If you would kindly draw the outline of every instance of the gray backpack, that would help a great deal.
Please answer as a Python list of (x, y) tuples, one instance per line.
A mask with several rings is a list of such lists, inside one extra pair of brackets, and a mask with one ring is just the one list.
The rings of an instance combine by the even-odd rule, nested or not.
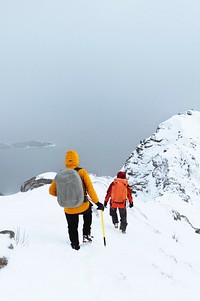
[(66, 168), (58, 173), (55, 178), (56, 185), (57, 189), (57, 200), (58, 202), (61, 207), (72, 208), (80, 206), (84, 200), (84, 193), (82, 180), (77, 171), (72, 169)]

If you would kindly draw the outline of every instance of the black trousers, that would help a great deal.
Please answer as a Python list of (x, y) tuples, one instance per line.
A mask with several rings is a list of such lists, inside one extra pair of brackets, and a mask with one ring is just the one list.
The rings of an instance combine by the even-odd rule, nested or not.
[(126, 207), (124, 208), (112, 208), (110, 205), (110, 215), (112, 218), (113, 225), (114, 224), (119, 223), (118, 217), (117, 210), (118, 209), (120, 217), (120, 229), (124, 231), (126, 230), (127, 224), (127, 211)]
[(68, 224), (68, 228), (69, 238), (72, 245), (79, 245), (79, 236), (78, 231), (79, 219), (79, 215), (83, 215), (83, 235), (90, 235), (91, 231), (92, 218), (92, 214), (91, 205), (85, 212), (78, 214), (69, 214), (65, 213), (66, 219)]

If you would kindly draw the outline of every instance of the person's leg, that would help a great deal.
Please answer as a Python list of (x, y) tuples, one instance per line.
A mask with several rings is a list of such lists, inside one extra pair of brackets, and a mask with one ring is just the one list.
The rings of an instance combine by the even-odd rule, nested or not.
[(83, 242), (88, 242), (86, 241), (92, 242), (91, 230), (92, 218), (92, 213), (91, 206), (87, 211), (83, 213)]
[(116, 228), (117, 227), (118, 227), (119, 220), (118, 222), (117, 208), (112, 208), (110, 205), (110, 216), (112, 217), (112, 221)]
[(83, 235), (90, 235), (91, 233), (92, 216), (92, 212), (90, 207), (84, 214), (83, 212)]
[(119, 208), (120, 220), (120, 231), (121, 229), (123, 233), (125, 233), (127, 225), (127, 212), (126, 208)]
[(69, 214), (65, 213), (66, 219), (67, 219), (68, 227), (68, 231), (71, 244), (72, 248), (79, 249), (79, 244), (78, 229), (79, 215), (77, 214)]

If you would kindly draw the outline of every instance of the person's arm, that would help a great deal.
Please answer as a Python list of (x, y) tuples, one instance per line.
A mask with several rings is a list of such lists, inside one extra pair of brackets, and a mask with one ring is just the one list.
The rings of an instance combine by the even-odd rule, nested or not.
[(84, 183), (86, 190), (92, 201), (96, 206), (97, 204), (97, 209), (102, 211), (104, 210), (104, 206), (103, 204), (99, 202), (99, 199), (96, 192), (94, 188), (91, 180), (89, 175), (86, 170), (82, 168), (78, 172), (82, 179)]
[(111, 196), (112, 184), (113, 183), (111, 183), (108, 188), (105, 198), (104, 202), (106, 202), (106, 204), (109, 200)]
[(129, 201), (129, 206), (130, 208), (133, 207), (133, 201), (131, 188), (128, 184), (127, 189), (127, 197)]
[(52, 196), (57, 196), (57, 190), (55, 181), (53, 179), (52, 183), (49, 188), (49, 194), (54, 195)]
[(91, 180), (89, 175), (86, 170), (82, 168), (78, 172), (83, 181), (87, 192), (91, 199), (94, 204), (97, 204), (99, 201), (99, 199), (96, 192), (94, 188)]

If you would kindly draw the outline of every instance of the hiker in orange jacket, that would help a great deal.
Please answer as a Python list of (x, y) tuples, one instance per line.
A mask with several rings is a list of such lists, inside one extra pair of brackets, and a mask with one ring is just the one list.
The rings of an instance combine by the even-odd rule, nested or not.
[[(76, 250), (80, 250), (79, 242), (78, 227), (79, 219), (79, 215), (82, 214), (83, 216), (83, 242), (92, 242), (91, 230), (92, 218), (92, 212), (91, 207), (92, 205), (88, 199), (87, 194), (89, 195), (93, 203), (97, 205), (97, 209), (101, 210), (105, 209), (104, 208), (103, 204), (99, 202), (98, 197), (94, 188), (91, 180), (86, 170), (79, 167), (79, 157), (78, 153), (74, 150), (69, 150), (66, 154), (65, 162), (66, 168), (76, 169), (80, 176), (82, 180), (84, 189), (84, 199), (83, 203), (79, 206), (74, 208), (64, 208), (65, 215), (67, 220), (69, 237), (71, 242), (71, 247)], [(57, 196), (57, 189), (55, 180), (54, 179), (49, 188), (49, 193), (54, 196)]]
[(119, 210), (120, 220), (120, 231), (125, 234), (126, 232), (127, 222), (127, 218), (126, 201), (128, 198), (129, 202), (129, 208), (133, 207), (133, 202), (130, 185), (129, 187), (128, 182), (126, 179), (126, 172), (121, 171), (117, 173), (117, 177), (110, 185), (107, 191), (104, 202), (104, 206), (106, 209), (108, 201), (110, 200), (110, 216), (112, 217), (112, 221), (116, 229), (117, 227), (118, 229), (119, 223), (117, 209)]

